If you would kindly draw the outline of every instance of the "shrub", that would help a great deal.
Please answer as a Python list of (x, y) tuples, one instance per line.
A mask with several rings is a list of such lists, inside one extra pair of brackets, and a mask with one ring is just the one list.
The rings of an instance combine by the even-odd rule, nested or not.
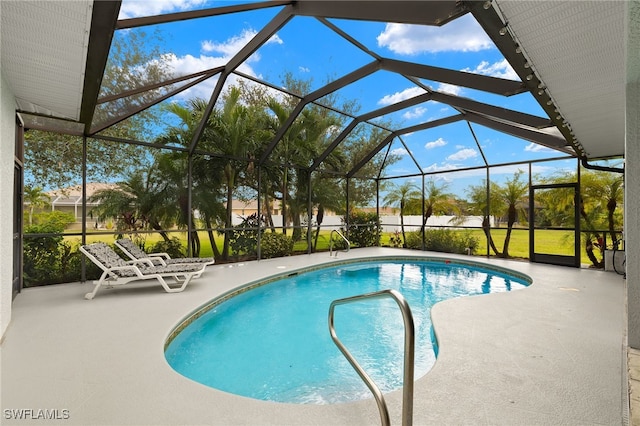
[(175, 237), (171, 237), (168, 241), (162, 240), (153, 245), (151, 249), (151, 253), (166, 253), (172, 258), (178, 258), (185, 257), (184, 250), (181, 241)]
[(261, 257), (266, 258), (281, 257), (290, 255), (293, 250), (294, 242), (292, 238), (286, 235), (279, 233), (268, 232), (263, 234), (261, 237)]
[[(478, 239), (465, 231), (457, 231), (446, 229), (431, 229), (425, 231), (425, 250), (443, 252), (449, 253), (466, 254), (469, 248), (469, 254), (473, 254), (478, 247), (479, 243)], [(407, 247), (414, 249), (422, 249), (422, 235), (420, 231), (416, 231), (407, 234)]]
[[(345, 234), (353, 247), (353, 245), (360, 247), (370, 247), (379, 245), (381, 228), (378, 216), (374, 213), (356, 212), (352, 212), (349, 216), (349, 232)], [(339, 246), (340, 242), (335, 245)], [(343, 222), (345, 221), (343, 217)]]
[(406, 247), (412, 249), (416, 249), (421, 250), (422, 248), (422, 235), (421, 231), (416, 231), (412, 232), (406, 233)]
[(27, 234), (61, 234), (67, 225), (75, 220), (72, 215), (55, 211), (48, 214), (43, 214), (39, 216), (40, 223), (28, 226), (24, 230), (25, 236), (23, 244), (23, 278), (25, 287), (53, 284), (80, 279), (80, 253), (68, 243), (64, 241), (62, 235), (51, 235), (32, 237)]
[[(264, 220), (259, 218), (257, 214), (253, 214), (245, 218), (244, 217), (242, 223), (234, 227), (234, 229), (230, 231), (230, 237), (229, 244), (233, 254), (255, 254), (257, 250), (257, 245), (258, 227), (265, 222)], [(264, 229), (260, 229), (260, 233), (264, 233)]]

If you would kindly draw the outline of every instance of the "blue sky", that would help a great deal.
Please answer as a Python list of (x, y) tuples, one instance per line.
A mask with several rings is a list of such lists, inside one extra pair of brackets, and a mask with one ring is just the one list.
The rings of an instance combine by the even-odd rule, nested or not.
[[(424, 26), (359, 21), (329, 20), (336, 26), (358, 40), (370, 50), (383, 57), (516, 80), (517, 76), (472, 16), (469, 14), (440, 28)], [(277, 33), (237, 70), (280, 86), (284, 74), (289, 72), (299, 79), (312, 79), (313, 90), (370, 62), (374, 59), (348, 42), (315, 18), (296, 17)], [(224, 65), (250, 39), (280, 11), (279, 7), (264, 10), (158, 25), (166, 39), (167, 58), (176, 76)], [(484, 161), (467, 123), (459, 122), (450, 125), (402, 136), (406, 148), (397, 138), (390, 148), (402, 157), (401, 161), (389, 167), (386, 174), (392, 176), (416, 173), (420, 171), (406, 152), (408, 147), (424, 171), (442, 171), (483, 165)], [(380, 71), (337, 92), (342, 99), (357, 99), (362, 113), (380, 108), (391, 102), (415, 96), (424, 91), (408, 80), (384, 71)], [(490, 165), (532, 159), (560, 157), (561, 153), (473, 124), (472, 128)], [(123, 0), (120, 19), (234, 4), (239, 2), (195, 0)], [(432, 89), (544, 117), (542, 109), (528, 93), (505, 97), (436, 82), (422, 81)], [(428, 119), (435, 119), (457, 114), (454, 109), (436, 102), (428, 102), (383, 118), (408, 127)], [(209, 98), (216, 81), (212, 80), (189, 90), (170, 101), (177, 101), (194, 96)], [(461, 187), (484, 179), (486, 171), (456, 173), (456, 186)], [(519, 167), (502, 167), (493, 174), (510, 177)], [(534, 165), (534, 173), (544, 173), (546, 166)], [(437, 174), (436, 179), (454, 180), (451, 176)], [(575, 161), (569, 161), (565, 167), (575, 169)]]

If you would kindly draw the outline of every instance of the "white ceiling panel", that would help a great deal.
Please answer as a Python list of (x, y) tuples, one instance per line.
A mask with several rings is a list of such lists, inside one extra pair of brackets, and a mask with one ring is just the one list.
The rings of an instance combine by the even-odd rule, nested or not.
[(538, 76), (546, 85), (560, 112), (567, 119), (590, 159), (624, 154), (625, 117), (625, 1), (516, 1), (496, 0), (497, 5), (514, 36), (520, 44)]
[(2, 73), (15, 96), (20, 109), (37, 113), (42, 113), (78, 120), (80, 113), (93, 1), (1, 1), (0, 6), (2, 31), (1, 44)]

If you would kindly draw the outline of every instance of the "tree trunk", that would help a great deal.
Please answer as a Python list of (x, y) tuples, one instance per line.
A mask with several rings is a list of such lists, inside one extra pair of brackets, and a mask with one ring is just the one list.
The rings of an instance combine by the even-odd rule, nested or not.
[(406, 239), (405, 228), (404, 224), (403, 215), (401, 211), (400, 217), (401, 225), (401, 229), (403, 240), (402, 246), (403, 248), (407, 248)]
[(215, 241), (215, 237), (212, 228), (211, 230), (212, 226), (210, 218), (208, 215), (205, 215), (205, 222), (208, 229), (208, 234), (210, 243), (212, 247), (214, 258), (220, 258), (220, 254), (219, 250)]
[(287, 181), (287, 170), (285, 167), (282, 186), (282, 203), (281, 207), (282, 221), (282, 231), (284, 235), (286, 235), (287, 213), (287, 191), (288, 193), (287, 186), (288, 186)]
[(229, 164), (225, 168), (225, 173), (227, 180), (227, 203), (225, 225), (225, 230), (223, 247), (222, 258), (227, 261), (229, 257), (230, 231), (232, 227), (232, 213), (233, 209), (232, 205), (233, 197), (234, 175), (233, 170), (232, 171)]
[(170, 239), (166, 232), (162, 229), (161, 225), (158, 222), (154, 220), (150, 220), (149, 223), (152, 229), (153, 229), (159, 233), (165, 242), (171, 241), (170, 240)]
[(490, 233), (490, 227), (489, 218), (488, 216), (484, 216), (482, 226), (483, 230), (488, 241), (495, 255), (500, 257), (503, 255), (497, 249)]
[(610, 199), (607, 204), (608, 218), (608, 226), (613, 245), (617, 247), (617, 239), (616, 232), (614, 226), (614, 213), (617, 206), (617, 203), (615, 199)]
[(314, 253), (317, 249), (317, 245), (321, 228), (321, 223), (323, 222), (324, 212), (324, 208), (321, 204), (318, 207), (318, 212), (316, 222), (317, 220), (317, 225), (315, 238), (312, 250)]
[(585, 247), (586, 253), (588, 257), (592, 263), (594, 267), (601, 269), (604, 268), (604, 263), (598, 260), (594, 253), (594, 247), (591, 238), (589, 237), (586, 242)]
[(194, 231), (191, 232), (191, 252), (192, 252), (191, 256), (194, 257), (199, 257), (200, 253), (201, 245), (199, 237), (198, 232), (194, 230)]
[(276, 232), (275, 228), (271, 211), (268, 192), (265, 191), (264, 196), (264, 206), (266, 222), (269, 227), (271, 230), (271, 232)]
[[(585, 246), (586, 253), (588, 257), (591, 261), (594, 267), (599, 268), (604, 268), (604, 262), (597, 259), (594, 253), (594, 249), (592, 240), (589, 234)], [(586, 213), (582, 199), (580, 199), (580, 215), (584, 220), (586, 224), (588, 229), (594, 233), (596, 239), (599, 241), (601, 240), (599, 233), (595, 232), (591, 222)]]
[(514, 205), (510, 205), (508, 211), (508, 216), (507, 231), (505, 237), (502, 255), (506, 258), (510, 257), (508, 250), (512, 230), (514, 224), (516, 220), (516, 210)]

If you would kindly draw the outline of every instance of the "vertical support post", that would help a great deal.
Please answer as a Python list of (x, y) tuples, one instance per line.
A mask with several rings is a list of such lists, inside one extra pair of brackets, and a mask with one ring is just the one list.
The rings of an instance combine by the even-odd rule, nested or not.
[(188, 166), (187, 187), (187, 191), (188, 195), (187, 200), (188, 215), (187, 222), (187, 256), (192, 258), (192, 246), (193, 242), (192, 235), (193, 230), (192, 215), (192, 204), (193, 200), (192, 197), (193, 177), (192, 173), (193, 165), (193, 155), (190, 151), (188, 154)]
[(350, 211), (350, 207), (349, 186), (350, 181), (349, 183), (350, 178), (348, 176), (346, 179), (346, 207), (345, 224), (346, 238), (349, 239)]
[(491, 213), (490, 206), (490, 178), (489, 167), (486, 167), (486, 204), (485, 213), (487, 220), (488, 231), (486, 237), (486, 256), (490, 258), (490, 240), (489, 240), (491, 233), (491, 223), (490, 218), (491, 220), (490, 211)]
[(580, 220), (581, 186), (581, 173), (580, 160), (576, 157), (577, 177), (577, 186), (575, 190), (574, 213), (575, 214), (574, 221), (574, 230), (575, 252), (576, 262), (575, 266), (580, 268), (581, 260), (580, 262), (581, 257), (580, 253), (581, 249), (581, 231)]
[[(262, 219), (261, 200), (261, 167), (259, 163), (257, 169), (257, 211), (258, 221), (257, 244), (257, 259), (260, 260), (261, 258), (261, 246), (262, 222), (261, 217)], [(269, 206), (266, 207), (269, 208)]]
[(422, 177), (421, 186), (421, 238), (421, 247), (422, 251), (424, 251), (426, 247), (425, 241), (426, 235), (426, 221), (424, 220), (425, 214), (425, 177), (424, 173), (420, 176)]
[(312, 184), (311, 180), (312, 176), (312, 172), (311, 169), (307, 169), (308, 177), (308, 195), (307, 218), (307, 254), (310, 254), (312, 251), (312, 223), (313, 213), (312, 208), (313, 210), (312, 193)]
[[(378, 223), (381, 223), (380, 216), (380, 205), (379, 201), (380, 195), (379, 193), (380, 189), (380, 182), (378, 178), (375, 179), (376, 185), (376, 214), (378, 221)], [(381, 236), (381, 230), (379, 227), (376, 231), (377, 235), (377, 246), (380, 247), (381, 243), (380, 244)]]
[[(82, 213), (81, 236), (81, 244), (84, 245), (86, 244), (86, 233), (87, 207), (86, 203), (87, 195), (86, 187), (87, 171), (87, 140), (86, 135), (83, 135), (82, 144), (82, 168), (81, 166), (82, 174)], [(86, 260), (85, 256), (81, 256), (81, 282), (86, 282)]]

